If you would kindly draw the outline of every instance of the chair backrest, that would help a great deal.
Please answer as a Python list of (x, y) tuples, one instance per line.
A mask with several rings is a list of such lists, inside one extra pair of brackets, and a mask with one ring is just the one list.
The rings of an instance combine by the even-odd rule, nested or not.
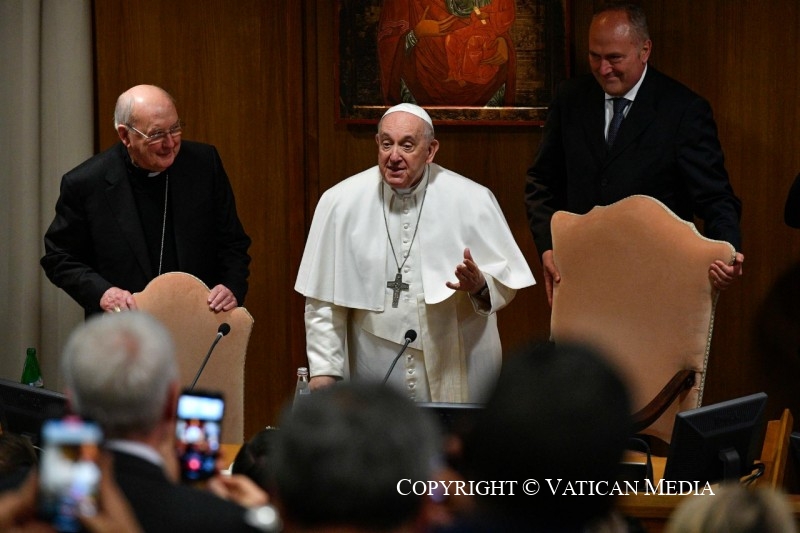
[(729, 243), (707, 239), (699, 234), (694, 225), (679, 218), (660, 202), (648, 196), (635, 195), (608, 206), (596, 207), (583, 216), (559, 211), (552, 217), (553, 257), (562, 281), (555, 287), (551, 319), (551, 335), (554, 342), (569, 341), (589, 343), (601, 350), (614, 362), (630, 386), (634, 411), (644, 407), (679, 370), (689, 369), (696, 372), (695, 386), (682, 394), (644, 433), (653, 435), (668, 443), (671, 437), (675, 413), (701, 405), (718, 292), (712, 286), (708, 277), (708, 268), (717, 258), (731, 265), (736, 251)]
[(162, 322), (172, 334), (175, 343), (182, 384), (187, 387), (191, 385), (204, 360), (221, 324), (228, 323), (231, 331), (219, 340), (195, 386), (197, 390), (223, 391), (225, 400), (225, 412), (222, 430), (222, 441), (229, 443), (242, 443), (244, 438), (244, 371), (246, 352), (254, 320), (245, 307), (238, 307), (230, 311), (215, 313), (208, 307), (207, 300), (210, 289), (199, 279), (189, 274), (180, 272), (170, 272), (157, 277), (150, 282), (142, 292), (134, 295), (138, 308), (150, 313)]

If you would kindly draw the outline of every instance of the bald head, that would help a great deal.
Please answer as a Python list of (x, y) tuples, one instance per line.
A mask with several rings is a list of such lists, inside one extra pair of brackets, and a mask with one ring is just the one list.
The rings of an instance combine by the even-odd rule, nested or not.
[(120, 125), (130, 124), (134, 122), (136, 118), (135, 114), (137, 108), (141, 109), (152, 106), (175, 109), (175, 102), (172, 96), (162, 88), (154, 85), (137, 85), (123, 92), (118, 98), (115, 109), (114, 116), (114, 125), (115, 129)]
[(599, 11), (593, 18), (589, 30), (589, 61), (593, 75), (606, 93), (615, 97), (625, 96), (640, 80), (645, 71), (652, 45), (650, 41), (644, 16), (640, 9), (635, 6), (615, 7)]
[(152, 172), (163, 172), (172, 165), (179, 151), (181, 142), (181, 125), (174, 101), (171, 95), (159, 87), (151, 85), (137, 85), (122, 93), (118, 99), (115, 110), (115, 125), (119, 138), (125, 146), (134, 165)]

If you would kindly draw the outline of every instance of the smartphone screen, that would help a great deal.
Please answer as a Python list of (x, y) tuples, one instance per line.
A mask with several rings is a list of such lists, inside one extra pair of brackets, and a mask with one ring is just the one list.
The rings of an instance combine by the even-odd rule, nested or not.
[(39, 513), (45, 519), (51, 522), (58, 532), (78, 532), (84, 530), (78, 516), (96, 514), (100, 475), (100, 470), (96, 462), (102, 437), (102, 432), (97, 424), (76, 418), (70, 418), (46, 421), (42, 427), (42, 449), (39, 470)]
[(176, 433), (177, 450), (180, 463), (182, 478), (186, 481), (196, 481), (206, 479), (214, 475), (216, 471), (216, 460), (219, 454), (220, 446), (221, 424), (224, 411), (224, 402), (221, 392), (183, 391), (178, 401)]

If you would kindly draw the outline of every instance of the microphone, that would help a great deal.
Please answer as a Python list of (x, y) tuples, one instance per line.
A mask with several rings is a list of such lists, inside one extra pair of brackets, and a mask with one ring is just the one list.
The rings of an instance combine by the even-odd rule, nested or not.
[(218, 328), (217, 333), (194, 379), (189, 388), (190, 391), (194, 389), (195, 385), (199, 378), (211, 355), (217, 344), (221, 338), (229, 333), (231, 329), (230, 325), (227, 323), (222, 323)]
[(417, 334), (415, 330), (409, 328), (406, 332), (403, 346), (394, 359), (388, 371), (383, 379), (382, 384), (386, 384), (387, 381), (391, 373), (397, 362), (402, 355), (405, 351), (409, 344), (417, 339)]

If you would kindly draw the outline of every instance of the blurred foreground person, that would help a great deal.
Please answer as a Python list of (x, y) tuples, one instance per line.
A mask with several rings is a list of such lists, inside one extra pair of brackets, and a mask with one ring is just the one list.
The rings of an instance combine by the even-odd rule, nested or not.
[(749, 488), (736, 483), (727, 483), (714, 490), (714, 496), (696, 496), (685, 499), (672, 513), (666, 527), (666, 533), (797, 533), (797, 527), (789, 502), (783, 492), (769, 488)]
[(312, 394), (292, 411), (286, 411), (282, 417), (273, 456), (278, 506), (288, 530), (325, 532), (416, 531), (424, 514), (425, 496), (401, 493), (397, 486), (402, 480), (423, 481), (431, 480), (441, 453), (437, 428), (428, 415), (394, 389), (376, 384), (345, 382)]
[(99, 315), (91, 318), (72, 333), (64, 350), (61, 366), (69, 399), (76, 414), (99, 422), (106, 439), (105, 447), (113, 453), (116, 479), (145, 531), (149, 533), (255, 531), (245, 523), (245, 509), (205, 491), (177, 483), (177, 459), (174, 442), (177, 401), (181, 389), (172, 339), (164, 326), (147, 313), (136, 311)]
[[(465, 439), (464, 450), (464, 472), (467, 479), (473, 481), (516, 481), (514, 495), (489, 495), (476, 497), (477, 512), (467, 523), (466, 531), (521, 531), (580, 532), (615, 519), (612, 515), (613, 496), (595, 495), (578, 496), (580, 482), (604, 482), (610, 487), (616, 481), (622, 456), (631, 433), (630, 402), (627, 389), (620, 377), (600, 355), (584, 346), (546, 343), (531, 346), (511, 356), (505, 363), (496, 388)], [(525, 493), (538, 489), (535, 497)]]

